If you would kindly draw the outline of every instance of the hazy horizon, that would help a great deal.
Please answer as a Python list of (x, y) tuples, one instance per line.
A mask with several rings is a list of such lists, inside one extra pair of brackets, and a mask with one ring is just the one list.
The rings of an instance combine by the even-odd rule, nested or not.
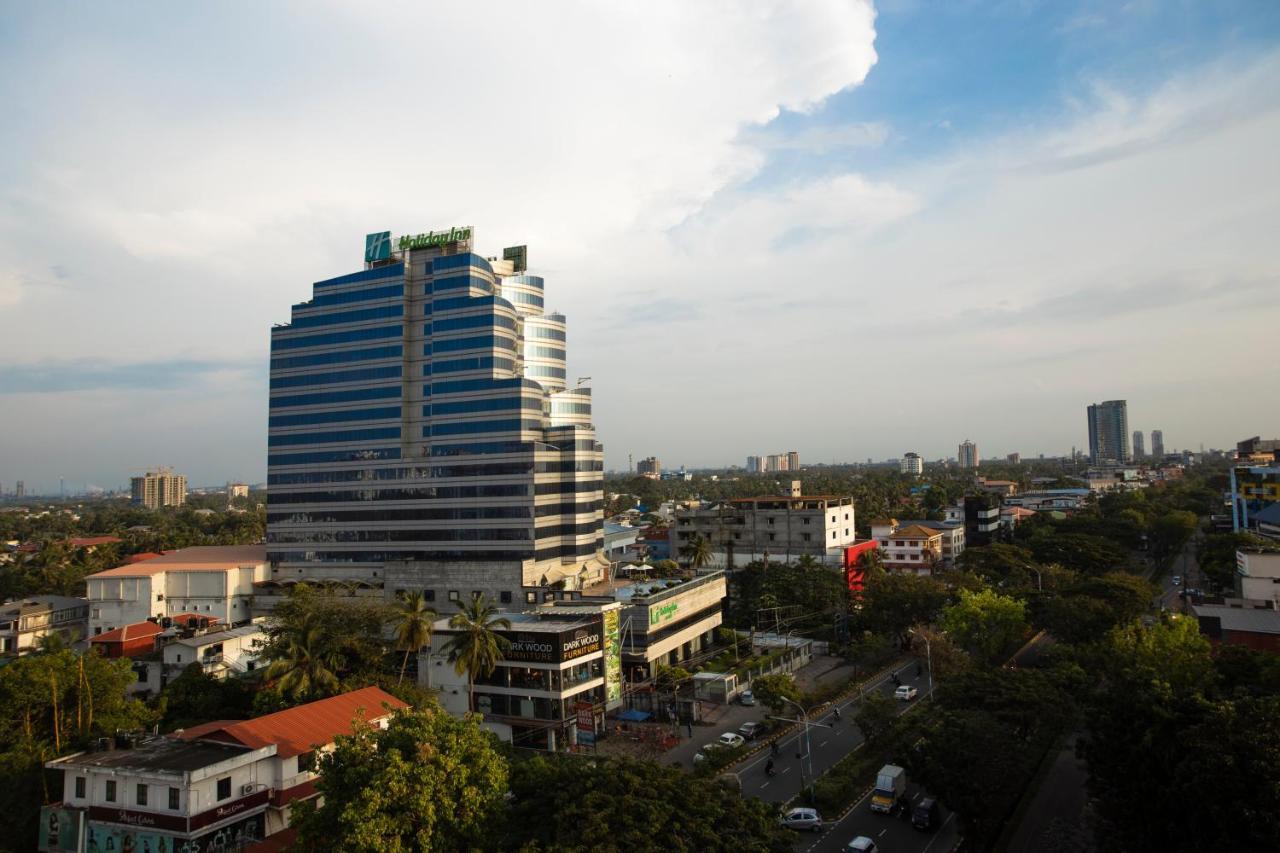
[(592, 376), (595, 418), (610, 470), (653, 454), (668, 468), (743, 465), (746, 456), (798, 450), (804, 464), (882, 460), (913, 450), (931, 460), (950, 457), (967, 437), (985, 457), (1059, 455), (1087, 446), (1086, 405), (1126, 398), (1131, 430), (1163, 429), (1166, 448), (1230, 447), (1250, 435), (1280, 436), (1280, 399), (1264, 380), (1274, 375), (1280, 226), (1280, 8), (1271, 3), (967, 4), (829, 2), (801, 6), (721, 4), (573, 5), (561, 15), (517, 3), (458, 7), (221, 4), (129, 15), (109, 6), (13, 6), (0, 37), (0, 340), (1, 486), (56, 493), (59, 476), (112, 489), (154, 466), (171, 465), (194, 485), (265, 480), (269, 329), (320, 280), (360, 269), (364, 234), (474, 226), (481, 254), (526, 242), (532, 271), (546, 277), (547, 307), (568, 315), (569, 376)]

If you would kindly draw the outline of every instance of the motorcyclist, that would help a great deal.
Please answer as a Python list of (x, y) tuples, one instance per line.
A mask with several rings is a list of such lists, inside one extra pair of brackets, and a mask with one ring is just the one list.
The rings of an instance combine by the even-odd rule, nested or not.
[(839, 706), (835, 705), (833, 708), (833, 715), (835, 720), (841, 720), (841, 712)]
[(765, 769), (766, 775), (771, 777), (775, 774), (774, 763), (773, 757), (767, 761)]

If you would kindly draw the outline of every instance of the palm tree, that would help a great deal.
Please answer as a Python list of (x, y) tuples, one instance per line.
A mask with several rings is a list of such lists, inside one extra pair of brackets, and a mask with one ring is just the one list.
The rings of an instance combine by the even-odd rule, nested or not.
[(395, 604), (394, 613), (396, 641), (405, 649), (398, 683), (402, 682), (410, 652), (418, 653), (430, 640), (433, 630), (433, 622), (438, 615), (434, 609), (426, 605), (423, 595), (420, 591), (412, 591)]
[(307, 620), (284, 636), (283, 642), (266, 671), (266, 678), (270, 681), (277, 680), (280, 691), (295, 699), (309, 697), (320, 693), (329, 694), (336, 693), (339, 687), (339, 679), (335, 671), (341, 666), (341, 657), (338, 652), (330, 647), (322, 625), (315, 620)]
[(699, 534), (694, 537), (681, 551), (688, 561), (690, 566), (696, 570), (705, 566), (711, 562), (712, 554), (710, 543), (707, 539)]
[(474, 683), (477, 676), (489, 676), (510, 645), (509, 641), (497, 633), (499, 629), (511, 629), (511, 622), (482, 594), (476, 594), (466, 603), (459, 602), (459, 611), (450, 618), (449, 627), (457, 632), (445, 645), (456, 673), (460, 675), (465, 672), (468, 677), (469, 708), (474, 711)]

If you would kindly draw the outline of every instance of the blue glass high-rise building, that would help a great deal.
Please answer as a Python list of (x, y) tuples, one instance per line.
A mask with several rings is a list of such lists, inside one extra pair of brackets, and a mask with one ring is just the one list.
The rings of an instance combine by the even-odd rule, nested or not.
[(1122, 399), (1088, 405), (1088, 422), (1089, 444), (1091, 460), (1094, 464), (1123, 464), (1131, 461), (1127, 412), (1127, 402)]
[(590, 388), (567, 383), (565, 316), (545, 311), (544, 280), (524, 272), (524, 246), (488, 259), (472, 252), (472, 228), (453, 229), (392, 240), (388, 231), (366, 238), (364, 270), (315, 283), (311, 300), (293, 305), (291, 322), (271, 330), (267, 548), (275, 584), (301, 580), (344, 580), (392, 591), (423, 589), (431, 600), (458, 600), (483, 591), (504, 604), (525, 604), (578, 588), (601, 577), (603, 453), (592, 424)]

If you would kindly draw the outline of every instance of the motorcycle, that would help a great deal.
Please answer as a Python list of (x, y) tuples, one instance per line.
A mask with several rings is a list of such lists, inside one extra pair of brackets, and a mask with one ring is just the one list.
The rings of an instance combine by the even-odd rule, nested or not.
[(767, 763), (765, 769), (766, 774), (768, 777), (772, 777), (776, 775), (776, 771), (774, 766), (774, 762), (771, 758)]

